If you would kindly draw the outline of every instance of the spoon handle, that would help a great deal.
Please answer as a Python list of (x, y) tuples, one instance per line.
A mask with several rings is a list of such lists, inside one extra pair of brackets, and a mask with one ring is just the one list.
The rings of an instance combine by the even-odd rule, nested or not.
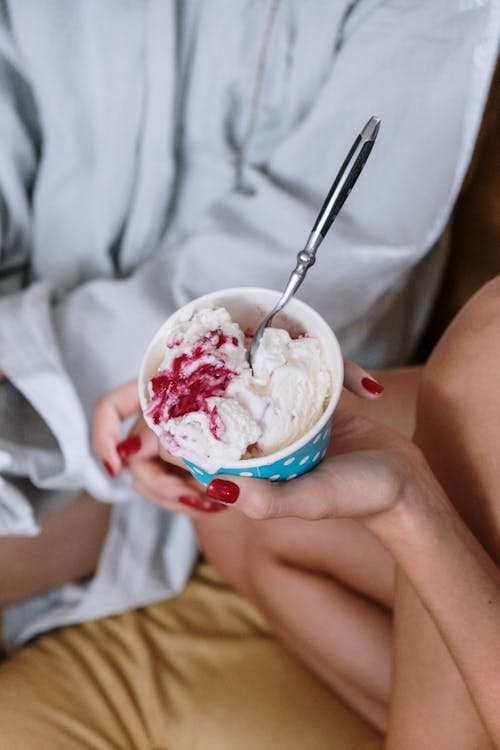
[(380, 119), (371, 117), (359, 134), (354, 142), (341, 167), (321, 208), (308, 240), (306, 246), (315, 251), (326, 235), (331, 225), (337, 216), (358, 178), (371, 152), (380, 127)]
[(371, 152), (380, 127), (380, 119), (372, 116), (358, 135), (346, 157), (340, 169), (320, 210), (305, 246), (297, 255), (297, 263), (280, 298), (272, 310), (261, 323), (252, 342), (249, 353), (249, 361), (252, 366), (264, 330), (271, 322), (274, 317), (288, 302), (294, 295), (303, 281), (309, 268), (315, 263), (316, 252), (355, 184)]
[(380, 119), (372, 116), (356, 138), (341, 167), (320, 210), (305, 246), (297, 255), (297, 264), (276, 307), (275, 312), (279, 311), (295, 293), (304, 279), (308, 269), (314, 264), (316, 257), (316, 252), (355, 184), (371, 152), (380, 127)]

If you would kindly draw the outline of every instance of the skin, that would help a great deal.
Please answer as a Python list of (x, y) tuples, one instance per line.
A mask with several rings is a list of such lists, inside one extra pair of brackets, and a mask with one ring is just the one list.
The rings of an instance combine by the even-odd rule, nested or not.
[[(398, 580), (399, 598), (396, 616), (402, 624), (395, 646), (401, 669), (396, 673), (392, 723), (395, 748), (407, 722), (414, 728), (414, 738), (408, 748), (423, 746), (424, 732), (434, 747), (483, 748), (500, 747), (498, 724), (499, 680), (491, 670), (500, 660), (498, 605), (498, 566), (500, 559), (499, 529), (500, 525), (498, 454), (498, 426), (500, 422), (500, 403), (491, 389), (500, 359), (499, 327), (500, 317), (500, 281), (497, 277), (472, 298), (452, 324), (435, 350), (424, 372), (415, 438), (456, 510), (452, 518), (446, 515), (446, 528), (435, 531), (438, 539), (456, 529), (447, 546), (439, 546), (440, 551), (455, 550), (460, 560), (454, 575), (442, 583), (449, 585), (453, 600), (444, 599), (438, 618), (425, 604), (419, 587), (408, 584), (410, 569), (406, 568)], [(463, 520), (495, 564), (493, 568), (473, 544), (473, 538), (463, 535)], [(451, 614), (459, 631), (453, 641), (448, 620)], [(426, 728), (418, 720), (417, 711), (431, 720)], [(453, 723), (438, 720), (452, 710)], [(411, 686), (417, 701), (405, 699)], [(464, 549), (463, 538), (468, 538), (468, 549)]]
[[(386, 741), (387, 748), (500, 748), (498, 663), (500, 658), (499, 485), (497, 442), (500, 406), (491, 396), (491, 376), (500, 361), (498, 327), (500, 320), (500, 279), (495, 279), (475, 296), (450, 327), (421, 374), (414, 444), (362, 418), (339, 414), (333, 453), (315, 473), (286, 486), (262, 485), (238, 478), (240, 495), (235, 508), (255, 519), (295, 516), (326, 519), (355, 518), (381, 542), (396, 564), (396, 585), (394, 593), (394, 669), (387, 708)], [(357, 685), (367, 690), (367, 680)]]
[(20, 537), (12, 536), (0, 538), (0, 569), (10, 573), (0, 578), (0, 607), (10, 605), (32, 597), (69, 582), (86, 578), (94, 572), (107, 532), (111, 509), (110, 505), (98, 502), (86, 493), (81, 493), (70, 503), (49, 517), (44, 523), (40, 534), (32, 537)]

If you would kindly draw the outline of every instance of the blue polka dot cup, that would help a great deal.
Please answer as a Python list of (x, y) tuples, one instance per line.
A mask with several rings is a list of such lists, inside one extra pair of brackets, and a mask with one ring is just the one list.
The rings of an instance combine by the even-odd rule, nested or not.
[[(185, 465), (197, 480), (205, 486), (218, 474), (223, 474), (262, 478), (272, 481), (288, 481), (313, 469), (325, 456), (331, 436), (331, 417), (340, 397), (343, 381), (343, 360), (339, 344), (335, 335), (323, 318), (311, 307), (297, 298), (292, 298), (284, 310), (274, 318), (273, 325), (288, 330), (292, 336), (309, 335), (320, 340), (331, 375), (331, 389), (329, 399), (321, 416), (314, 426), (299, 439), (280, 450), (257, 458), (243, 459), (220, 468), (215, 473), (210, 473), (189, 461), (184, 460)], [(256, 330), (260, 322), (273, 307), (282, 292), (259, 288), (233, 288), (212, 293), (196, 299), (181, 308), (164, 323), (153, 338), (144, 356), (139, 375), (139, 394), (142, 408), (147, 422), (153, 431), (157, 432), (157, 428), (147, 416), (148, 395), (147, 384), (156, 373), (163, 358), (165, 337), (168, 331), (177, 320), (186, 320), (197, 310), (207, 307), (224, 306), (243, 330)]]

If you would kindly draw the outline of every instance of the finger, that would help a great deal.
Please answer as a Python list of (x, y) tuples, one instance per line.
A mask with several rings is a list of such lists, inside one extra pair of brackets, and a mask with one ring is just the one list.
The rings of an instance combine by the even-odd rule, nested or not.
[(293, 517), (314, 520), (330, 516), (330, 503), (325, 500), (332, 494), (329, 477), (324, 470), (317, 467), (313, 472), (289, 482), (272, 482), (263, 479), (245, 478), (238, 476), (219, 476), (211, 480), (207, 487), (207, 496), (215, 500), (231, 505), (252, 519), (263, 520), (272, 518)]
[(149, 498), (153, 499), (163, 505), (167, 503), (175, 503), (180, 495), (190, 493), (199, 493), (199, 484), (197, 488), (192, 486), (187, 475), (171, 472), (169, 467), (157, 458), (155, 459), (137, 460), (130, 464), (129, 468), (135, 489)]
[(218, 513), (226, 507), (200, 493), (200, 485), (188, 474), (172, 473), (160, 459), (149, 459), (144, 461), (136, 461), (130, 467), (135, 490), (144, 497), (152, 500), (167, 509), (186, 514), (192, 517), (197, 517), (209, 513)]
[(147, 424), (141, 415), (135, 422), (125, 438), (116, 445), (116, 451), (123, 462), (129, 462), (140, 459), (151, 458), (158, 456), (159, 446), (157, 437)]
[(354, 362), (345, 360), (344, 365), (344, 387), (348, 390), (361, 398), (373, 400), (381, 396), (385, 388), (370, 374)]
[(92, 431), (92, 446), (94, 451), (101, 459), (106, 469), (110, 475), (115, 476), (120, 470), (122, 466), (122, 461), (115, 447), (120, 441), (122, 421), (139, 412), (139, 399), (136, 381), (130, 381), (107, 394), (98, 400), (95, 407)]
[(383, 452), (366, 450), (327, 458), (312, 471), (289, 482), (276, 482), (231, 476), (215, 477), (207, 487), (207, 496), (236, 508), (251, 518), (259, 520), (290, 517), (312, 520), (331, 518), (357, 518), (377, 513), (393, 504), (401, 488), (401, 481), (393, 467), (385, 460)]

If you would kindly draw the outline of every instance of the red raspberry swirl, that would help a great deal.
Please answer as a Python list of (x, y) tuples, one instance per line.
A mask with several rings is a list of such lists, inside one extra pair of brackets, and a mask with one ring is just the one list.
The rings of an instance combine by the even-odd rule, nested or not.
[(159, 371), (151, 380), (151, 399), (147, 414), (156, 425), (192, 412), (203, 411), (209, 415), (209, 428), (216, 439), (223, 440), (224, 426), (215, 406), (211, 410), (206, 399), (215, 396), (223, 396), (229, 384), (239, 372), (227, 367), (227, 358), (221, 349), (226, 344), (238, 346), (238, 337), (226, 335), (220, 328), (209, 332), (196, 341), (190, 351), (184, 353), (174, 358), (169, 367)]

